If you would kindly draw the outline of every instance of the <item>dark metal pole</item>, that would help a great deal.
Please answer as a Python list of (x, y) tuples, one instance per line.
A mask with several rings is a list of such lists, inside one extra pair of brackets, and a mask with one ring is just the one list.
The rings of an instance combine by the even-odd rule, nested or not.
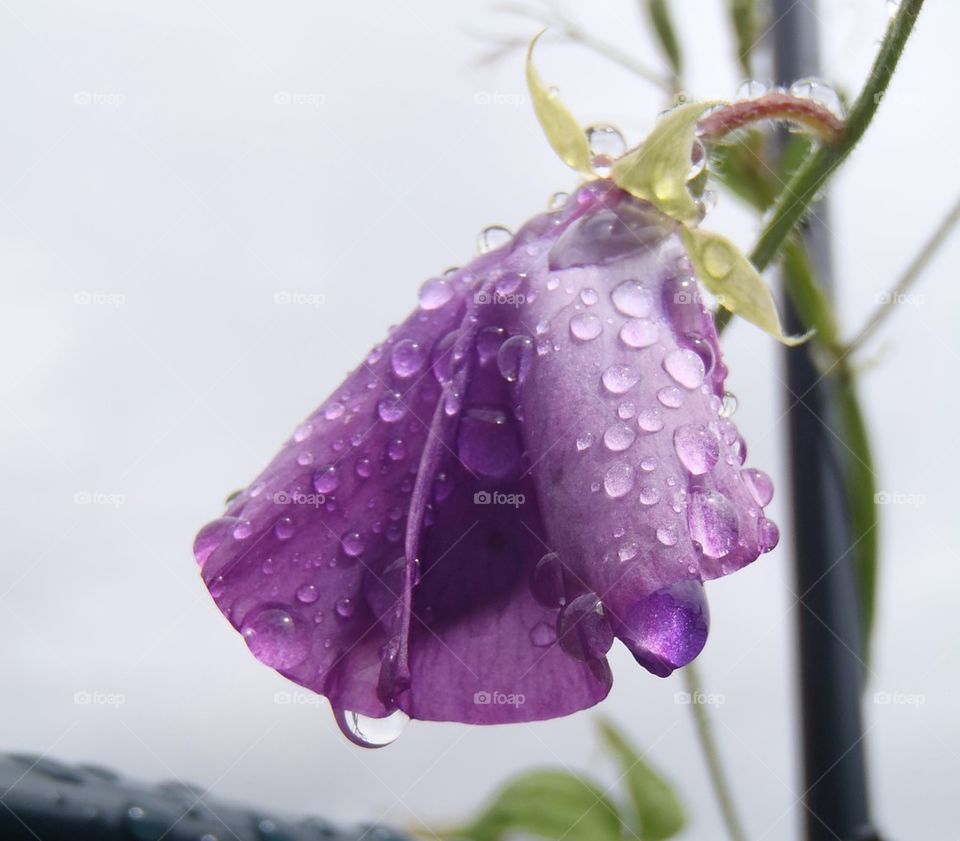
[[(838, 441), (835, 405), (836, 384), (828, 378), (823, 378), (811, 360), (809, 347), (786, 351), (788, 413), (796, 586), (800, 604), (798, 614), (800, 688), (802, 709), (803, 797), (807, 841), (828, 841), (877, 838), (870, 824), (860, 700), (864, 677), (863, 650), (851, 553), (853, 541), (844, 490), (842, 443)], [(772, 0), (774, 64), (777, 83), (788, 85), (801, 77), (817, 77), (819, 70), (816, 1)], [(826, 203), (817, 204), (803, 232), (813, 269), (828, 295), (832, 294), (831, 247)], [(791, 332), (803, 332), (794, 312), (787, 316)]]

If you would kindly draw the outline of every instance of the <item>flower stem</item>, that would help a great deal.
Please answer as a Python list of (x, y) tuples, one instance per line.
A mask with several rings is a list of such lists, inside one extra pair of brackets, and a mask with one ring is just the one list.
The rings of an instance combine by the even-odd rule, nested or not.
[(687, 691), (690, 696), (690, 703), (702, 752), (706, 761), (711, 782), (731, 841), (746, 841), (746, 836), (736, 810), (731, 792), (727, 784), (718, 749), (704, 705), (695, 702), (701, 691), (700, 682), (695, 663), (691, 663), (682, 670)]
[(895, 304), (902, 300), (916, 282), (924, 269), (948, 237), (960, 218), (960, 199), (958, 199), (951, 211), (920, 250), (903, 275), (890, 292), (886, 293), (880, 304), (865, 324), (847, 344), (846, 351), (851, 352), (863, 345), (866, 341), (892, 312)]
[(829, 177), (847, 157), (862, 137), (882, 100), (923, 4), (923, 0), (903, 0), (888, 29), (866, 83), (852, 107), (846, 120), (842, 137), (834, 144), (819, 146), (798, 170), (781, 193), (769, 221), (760, 236), (750, 256), (751, 261), (760, 271), (770, 263), (780, 246), (813, 202)]

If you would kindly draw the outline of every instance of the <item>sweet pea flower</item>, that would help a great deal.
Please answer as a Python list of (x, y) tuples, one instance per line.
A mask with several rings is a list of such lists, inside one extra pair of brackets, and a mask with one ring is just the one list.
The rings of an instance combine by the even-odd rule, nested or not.
[(195, 554), (210, 594), (257, 659), (303, 687), (327, 697), (341, 721), (403, 713), (411, 718), (489, 724), (549, 719), (589, 707), (604, 699), (613, 682), (606, 655), (617, 638), (646, 670), (663, 677), (693, 660), (706, 643), (709, 620), (702, 582), (736, 571), (777, 545), (777, 528), (763, 513), (773, 489), (765, 473), (745, 466), (746, 446), (735, 425), (713, 318), (703, 303), (681, 223), (602, 177), (583, 186), (560, 208), (531, 219), (508, 243), (422, 285), (418, 308), (298, 427), (273, 461), (196, 539)]

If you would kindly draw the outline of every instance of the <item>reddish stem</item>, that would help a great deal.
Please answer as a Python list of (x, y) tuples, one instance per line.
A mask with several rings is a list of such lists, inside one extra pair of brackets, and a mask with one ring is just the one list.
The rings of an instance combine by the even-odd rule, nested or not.
[(782, 91), (774, 91), (752, 99), (742, 100), (721, 106), (699, 121), (700, 136), (707, 141), (717, 141), (731, 132), (762, 120), (784, 120), (802, 125), (827, 143), (834, 143), (839, 140), (844, 130), (844, 123), (837, 115), (822, 105), (810, 99), (796, 97)]

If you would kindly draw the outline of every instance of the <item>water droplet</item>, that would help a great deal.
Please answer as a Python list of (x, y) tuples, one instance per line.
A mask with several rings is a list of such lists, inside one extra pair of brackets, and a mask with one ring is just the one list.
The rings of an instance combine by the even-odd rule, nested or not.
[(253, 524), (248, 520), (244, 520), (237, 523), (233, 530), (233, 537), (238, 540), (243, 540), (249, 538), (253, 533)]
[(700, 387), (703, 383), (705, 375), (705, 369), (703, 361), (697, 353), (687, 348), (673, 350), (666, 354), (663, 361), (663, 367), (666, 371), (677, 383), (685, 388), (692, 390)]
[(732, 416), (736, 411), (738, 404), (736, 396), (732, 392), (726, 391), (723, 396), (721, 408), (719, 412), (720, 416), (726, 418)]
[(519, 464), (521, 453), (521, 445), (515, 424), (510, 416), (498, 409), (471, 408), (466, 411), (461, 419), (457, 435), (457, 454), (467, 469), (487, 478), (504, 479), (515, 472)]
[(480, 254), (485, 254), (500, 248), (508, 244), (512, 238), (512, 233), (508, 228), (498, 225), (492, 225), (483, 229), (480, 234), (478, 240), (478, 250)]
[(719, 460), (720, 448), (720, 442), (713, 433), (705, 426), (696, 424), (689, 424), (678, 427), (675, 431), (673, 438), (675, 450), (681, 462), (692, 475), (703, 475), (712, 470)]
[(566, 602), (562, 563), (557, 553), (550, 552), (544, 555), (536, 565), (531, 576), (531, 591), (537, 601), (544, 606), (550, 608), (558, 608)]
[(449, 281), (443, 278), (434, 278), (426, 281), (421, 287), (419, 294), (419, 302), (422, 309), (428, 311), (438, 309), (450, 301), (454, 294), (454, 290)]
[(497, 354), (497, 366), (501, 374), (507, 381), (522, 383), (528, 373), (534, 357), (533, 340), (527, 335), (516, 335), (504, 342)]
[(298, 443), (303, 441), (313, 433), (313, 424), (308, 422), (303, 424), (302, 424), (296, 428), (293, 434), (293, 440)]
[(360, 457), (356, 462), (354, 468), (356, 475), (360, 478), (369, 478), (373, 472), (373, 465), (369, 458), (365, 457)]
[(604, 477), (604, 488), (608, 496), (612, 498), (619, 498), (625, 496), (634, 486), (634, 470), (631, 464), (623, 462), (617, 462), (609, 467)]
[(711, 491), (696, 491), (692, 495), (688, 509), (688, 524), (691, 538), (699, 543), (705, 556), (715, 559), (725, 556), (736, 546), (739, 534), (739, 527), (736, 509), (730, 501), (720, 493)]
[(377, 407), (379, 416), (383, 421), (391, 423), (396, 422), (403, 418), (407, 411), (407, 408), (403, 401), (402, 395), (398, 392), (388, 392), (380, 400)]
[(740, 471), (740, 476), (754, 501), (759, 507), (765, 507), (771, 502), (774, 491), (773, 483), (768, 475), (762, 471), (752, 468), (748, 468)]
[(356, 530), (351, 530), (343, 534), (340, 539), (342, 549), (345, 554), (350, 557), (357, 557), (362, 554), (365, 547), (365, 542), (361, 533)]
[(657, 458), (654, 456), (646, 456), (640, 460), (640, 468), (645, 472), (651, 472), (656, 469), (658, 462)]
[(451, 382), (458, 363), (462, 360), (463, 355), (457, 346), (459, 335), (458, 331), (452, 331), (444, 335), (434, 348), (431, 365), (434, 376), (441, 385), (445, 385)]
[(413, 376), (423, 369), (427, 359), (427, 351), (418, 343), (410, 339), (403, 339), (394, 347), (391, 358), (393, 371), (398, 377), (405, 378)]
[(556, 641), (557, 637), (556, 629), (545, 622), (540, 622), (531, 629), (530, 634), (531, 643), (538, 647), (546, 647), (552, 644)]
[(636, 405), (631, 401), (624, 401), (618, 406), (617, 413), (618, 417), (623, 420), (628, 420), (633, 418), (636, 413)]
[(763, 553), (769, 552), (777, 546), (780, 537), (779, 530), (775, 523), (767, 518), (761, 517), (758, 522), (759, 536), (760, 539), (759, 544), (760, 551)]
[(577, 339), (584, 341), (589, 341), (598, 337), (604, 329), (600, 318), (592, 313), (585, 312), (574, 315), (570, 320), (569, 328), (572, 335)]
[(653, 295), (636, 280), (626, 280), (617, 286), (611, 294), (612, 301), (617, 309), (624, 315), (639, 318), (647, 318), (653, 311)]
[(325, 494), (333, 492), (339, 485), (339, 476), (335, 465), (328, 465), (315, 472), (313, 479), (313, 484), (316, 491), (321, 494)]
[(714, 346), (699, 334), (695, 333), (687, 333), (684, 337), (689, 349), (698, 355), (703, 363), (705, 374), (710, 374), (714, 368), (715, 360)]
[(304, 604), (311, 604), (317, 601), (319, 594), (315, 585), (311, 584), (305, 584), (297, 590), (297, 599)]
[(195, 538), (193, 549), (197, 563), (202, 566), (210, 556), (223, 542), (229, 533), (237, 523), (236, 518), (225, 517), (211, 521), (202, 528)]
[(294, 523), (290, 517), (282, 517), (276, 522), (274, 529), (278, 539), (281, 540), (286, 540), (293, 536), (295, 529)]
[(629, 541), (621, 546), (618, 551), (618, 557), (621, 562), (626, 562), (633, 559), (639, 551), (639, 543), (636, 541)]
[(570, 656), (581, 661), (591, 661), (603, 658), (613, 644), (613, 633), (604, 611), (602, 603), (595, 593), (586, 593), (579, 596), (563, 608), (558, 619), (557, 631), (561, 648)]
[(569, 193), (563, 192), (556, 192), (548, 199), (548, 210), (559, 210), (565, 206), (569, 198)]
[(632, 348), (643, 348), (648, 347), (656, 343), (659, 337), (659, 329), (654, 321), (647, 319), (632, 319), (623, 324), (619, 335), (624, 344)]
[(589, 432), (587, 432), (577, 437), (576, 444), (577, 450), (581, 452), (591, 447), (594, 442), (595, 438), (593, 434)]
[(618, 452), (628, 449), (635, 440), (636, 434), (631, 426), (623, 424), (614, 424), (605, 431), (603, 439), (606, 447), (611, 451)]
[(604, 371), (601, 378), (604, 386), (608, 391), (614, 394), (621, 394), (631, 389), (639, 381), (639, 376), (635, 370), (628, 365), (622, 364), (613, 364)]
[(579, 296), (583, 304), (587, 306), (593, 306), (598, 302), (599, 296), (595, 289), (589, 288), (585, 288), (580, 291)]
[(644, 409), (640, 411), (637, 417), (637, 422), (640, 429), (646, 432), (656, 432), (662, 429), (664, 424), (659, 409), (654, 407)]
[(324, 408), (324, 417), (328, 420), (336, 420), (344, 414), (345, 408), (342, 403), (335, 401)]
[(764, 83), (754, 79), (747, 79), (740, 84), (737, 89), (736, 94), (736, 99), (752, 99), (760, 97), (767, 93), (769, 87)]
[(674, 670), (688, 664), (699, 654), (706, 642), (709, 624), (709, 612), (700, 581), (686, 580), (670, 585), (640, 599), (624, 612), (624, 623), (619, 635), (639, 663), (655, 675), (666, 677)]
[(655, 488), (646, 484), (640, 490), (639, 495), (639, 499), (642, 505), (651, 506), (657, 504), (660, 500), (660, 492)]
[(705, 270), (715, 279), (722, 280), (730, 274), (735, 262), (735, 256), (730, 247), (726, 243), (712, 239), (704, 247), (701, 256)]
[(682, 392), (677, 388), (673, 386), (669, 386), (660, 389), (657, 393), (658, 401), (664, 406), (668, 408), (679, 408), (684, 403), (684, 397)]
[(404, 460), (407, 455), (407, 448), (405, 442), (401, 439), (397, 438), (390, 441), (387, 447), (387, 456), (393, 461), (398, 462)]
[(301, 623), (285, 608), (276, 606), (269, 606), (259, 610), (242, 624), (241, 633), (246, 643), (255, 657), (266, 665), (279, 670), (289, 670), (297, 666), (305, 660), (310, 650), (310, 639)]
[(679, 535), (677, 527), (673, 525), (667, 525), (658, 527), (656, 534), (658, 541), (662, 544), (669, 547), (675, 546), (679, 540)]
[(843, 110), (841, 98), (834, 88), (822, 80), (814, 78), (805, 78), (796, 81), (791, 86), (789, 92), (793, 96), (813, 101), (830, 111), (837, 116), (842, 116)]
[(384, 718), (374, 718), (346, 710), (334, 709), (335, 720), (340, 730), (347, 739), (358, 746), (366, 748), (379, 748), (389, 745), (399, 737), (409, 720), (408, 716), (399, 709)]
[(480, 331), (476, 340), (476, 347), (479, 360), (481, 364), (485, 364), (496, 357), (499, 350), (506, 338), (506, 332), (503, 327), (493, 326), (489, 326)]
[(312, 453), (308, 451), (303, 451), (297, 455), (297, 463), (301, 466), (308, 466), (313, 463), (314, 457)]
[(603, 176), (608, 174), (614, 161), (622, 155), (626, 148), (626, 142), (618, 129), (608, 124), (595, 124), (586, 128), (585, 132), (587, 139), (594, 169), (598, 175)]
[(350, 597), (345, 597), (335, 601), (335, 610), (338, 615), (344, 619), (348, 619), (354, 615), (355, 611), (355, 603)]
[(705, 170), (707, 157), (706, 150), (702, 142), (697, 138), (692, 146), (691, 155), (691, 167), (687, 175), (687, 180), (690, 181), (698, 177)]

